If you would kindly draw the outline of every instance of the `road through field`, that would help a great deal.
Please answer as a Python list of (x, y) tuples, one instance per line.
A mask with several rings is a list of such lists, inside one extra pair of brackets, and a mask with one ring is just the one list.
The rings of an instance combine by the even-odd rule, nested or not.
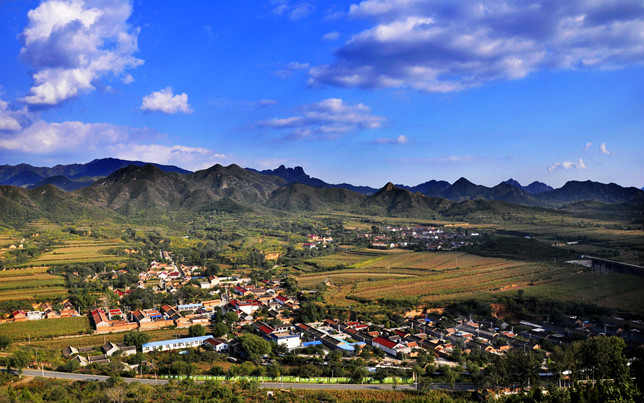
[[(386, 384), (317, 384), (295, 383), (269, 382), (263, 382), (259, 385), (264, 388), (308, 389), (315, 390), (414, 390), (416, 386), (403, 384), (394, 385)], [(23, 370), (22, 375), (24, 376), (53, 378), (80, 381), (97, 381), (101, 382), (109, 379), (109, 376), (68, 373), (53, 371), (29, 370)], [(475, 388), (472, 384), (455, 384), (453, 388), (444, 383), (433, 383), (431, 389), (440, 390), (471, 391)], [(167, 384), (169, 380), (161, 379), (131, 378), (122, 378), (126, 383), (137, 382), (150, 385), (163, 384)], [(7, 370), (2, 369), (3, 372)]]

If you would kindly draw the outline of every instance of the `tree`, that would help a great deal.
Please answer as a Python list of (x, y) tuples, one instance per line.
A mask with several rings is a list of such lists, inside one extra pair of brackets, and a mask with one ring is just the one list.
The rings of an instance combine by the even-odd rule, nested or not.
[(205, 328), (200, 324), (196, 324), (189, 327), (188, 332), (189, 337), (195, 337), (204, 336), (205, 334)]
[(239, 317), (236, 313), (232, 311), (228, 311), (224, 316), (224, 320), (227, 324), (231, 325), (239, 321)]
[(267, 341), (260, 337), (256, 335), (250, 334), (245, 334), (239, 338), (240, 344), (244, 352), (246, 352), (251, 360), (255, 361), (259, 361), (263, 355), (271, 354), (272, 348), (270, 342)]
[(579, 376), (596, 381), (600, 381), (608, 379), (613, 379), (616, 384), (623, 384), (628, 382), (628, 368), (626, 358), (623, 351), (625, 347), (625, 343), (623, 339), (612, 336), (610, 337), (599, 337), (587, 339), (576, 343), (573, 347), (575, 350), (575, 359), (576, 369)]
[(18, 350), (12, 354), (9, 358), (8, 363), (8, 369), (15, 368), (20, 376), (21, 377), (22, 372), (23, 368), (27, 366), (30, 360), (28, 354), (22, 350)]
[(225, 335), (230, 332), (230, 328), (224, 323), (222, 322), (218, 322), (213, 326), (212, 330), (212, 334), (216, 337), (221, 337)]
[(9, 337), (5, 335), (0, 335), (0, 350), (2, 350), (6, 348), (12, 343), (12, 339)]
[(140, 349), (141, 349), (142, 345), (150, 341), (150, 335), (144, 332), (139, 332), (131, 331), (126, 333), (123, 338), (123, 342), (127, 345), (133, 345)]
[(126, 395), (126, 389), (122, 386), (115, 386), (105, 390), (105, 397), (106, 397), (108, 401), (116, 403), (122, 403), (125, 401)]

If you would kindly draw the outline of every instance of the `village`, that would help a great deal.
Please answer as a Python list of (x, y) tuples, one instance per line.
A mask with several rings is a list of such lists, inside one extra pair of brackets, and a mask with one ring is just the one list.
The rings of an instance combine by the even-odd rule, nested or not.
[[(164, 262), (152, 262), (148, 270), (140, 273), (136, 288), (153, 290), (156, 295), (173, 294), (185, 286), (201, 290), (210, 297), (196, 302), (173, 305), (165, 303), (150, 308), (130, 309), (128, 305), (95, 307), (87, 314), (95, 334), (145, 332), (162, 329), (190, 329), (189, 337), (144, 342), (139, 346), (108, 342), (99, 347), (73, 347), (73, 339), (62, 352), (65, 359), (79, 363), (69, 368), (100, 366), (119, 356), (119, 362), (130, 355), (201, 348), (225, 354), (233, 362), (249, 360), (249, 355), (240, 343), (243, 334), (253, 334), (271, 343), (274, 354), (309, 357), (312, 351), (320, 352), (325, 359), (338, 354), (347, 361), (367, 357), (372, 372), (379, 368), (407, 369), (418, 368), (416, 360), (421, 355), (424, 366), (429, 363), (438, 367), (458, 367), (466, 370), (464, 357), (482, 352), (499, 356), (515, 350), (543, 353), (542, 372), (547, 375), (550, 371), (545, 365), (553, 346), (567, 344), (577, 340), (605, 335), (616, 335), (628, 341), (641, 344), (644, 324), (616, 318), (601, 324), (575, 317), (568, 318), (569, 326), (558, 326), (548, 322), (538, 323), (522, 322), (509, 324), (494, 316), (473, 318), (446, 312), (442, 309), (409, 310), (399, 313), (400, 320), (394, 323), (377, 323), (317, 316), (311, 321), (302, 321), (311, 315), (302, 314), (301, 305), (311, 306), (310, 300), (319, 297), (320, 290), (293, 290), (286, 279), (271, 278), (257, 281), (247, 277), (203, 275), (203, 267), (175, 265), (169, 252), (161, 252)], [(32, 311), (15, 311), (9, 321), (45, 320), (82, 315), (66, 300), (58, 312), (49, 304), (42, 304)], [(405, 237), (430, 236), (422, 229), (383, 228), (384, 231)], [(115, 288), (112, 292), (120, 302), (135, 290)], [(211, 334), (205, 334), (224, 321), (228, 327)], [(312, 237), (310, 242), (332, 242), (332, 238)], [(140, 364), (132, 365), (123, 362), (123, 370), (136, 370)], [(441, 233), (435, 232), (430, 235), (439, 238)], [(386, 241), (376, 236), (373, 241)], [(151, 358), (144, 361), (153, 366)]]

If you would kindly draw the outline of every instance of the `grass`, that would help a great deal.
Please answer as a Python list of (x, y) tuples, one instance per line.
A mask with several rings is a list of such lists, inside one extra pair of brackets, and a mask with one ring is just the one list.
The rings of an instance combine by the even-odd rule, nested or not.
[(74, 335), (90, 330), (89, 319), (86, 317), (73, 317), (69, 318), (46, 319), (38, 320), (31, 320), (16, 322), (12, 322), (0, 324), (0, 334), (8, 336), (14, 341), (27, 340), (29, 339), (34, 340), (65, 335)]
[(481, 257), (459, 252), (420, 253), (407, 252), (394, 255), (382, 256), (354, 264), (352, 268), (341, 270), (301, 274), (297, 280), (303, 288), (313, 287), (321, 282), (329, 281), (331, 286), (325, 295), (326, 302), (333, 305), (344, 306), (361, 301), (415, 299), (422, 303), (441, 303), (471, 298), (491, 300), (497, 294), (514, 293), (520, 288), (526, 290), (527, 295), (559, 299), (584, 301), (637, 313), (644, 312), (644, 295), (641, 291), (644, 286), (644, 278), (618, 274), (600, 275), (582, 270), (579, 266), (564, 264), (525, 262), (506, 259)]

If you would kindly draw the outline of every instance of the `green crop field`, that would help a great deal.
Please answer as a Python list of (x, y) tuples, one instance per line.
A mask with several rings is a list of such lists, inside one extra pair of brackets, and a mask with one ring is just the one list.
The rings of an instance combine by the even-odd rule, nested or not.
[(47, 267), (31, 267), (33, 268), (9, 269), (0, 271), (0, 301), (7, 300), (21, 300), (39, 298), (63, 296), (67, 295), (67, 289), (64, 287), (65, 283), (64, 277), (48, 274)]
[(124, 247), (122, 241), (117, 239), (113, 240), (104, 240), (82, 239), (80, 240), (69, 240), (64, 242), (60, 245), (54, 247), (51, 251), (44, 253), (36, 259), (27, 263), (30, 265), (46, 265), (61, 264), (82, 263), (106, 261), (116, 261), (126, 259), (123, 257), (115, 256), (108, 253), (110, 249)]
[(353, 250), (349, 251), (343, 252), (307, 260), (306, 262), (314, 264), (319, 267), (332, 267), (340, 265), (351, 266), (369, 261), (384, 256), (388, 256), (387, 252), (375, 250)]
[(30, 320), (0, 324), (0, 334), (8, 336), (14, 341), (27, 340), (29, 339), (34, 340), (65, 335), (73, 335), (82, 333), (90, 330), (89, 321), (88, 317), (72, 317), (70, 318), (44, 319), (40, 320)]
[(380, 257), (355, 264), (349, 269), (303, 274), (297, 277), (301, 287), (309, 288), (328, 281), (331, 285), (325, 294), (326, 302), (339, 306), (386, 298), (391, 300), (415, 298), (422, 303), (438, 303), (473, 298), (490, 299), (495, 295), (509, 292), (514, 293), (520, 288), (530, 295), (569, 300), (593, 301), (601, 305), (624, 309), (633, 312), (644, 312), (644, 298), (640, 290), (644, 287), (644, 278), (615, 274), (599, 276), (574, 265), (515, 261), (506, 259), (481, 257), (459, 252), (419, 253), (408, 252), (399, 254)]

